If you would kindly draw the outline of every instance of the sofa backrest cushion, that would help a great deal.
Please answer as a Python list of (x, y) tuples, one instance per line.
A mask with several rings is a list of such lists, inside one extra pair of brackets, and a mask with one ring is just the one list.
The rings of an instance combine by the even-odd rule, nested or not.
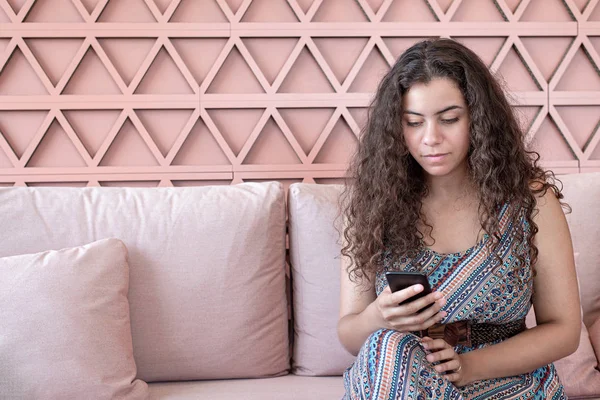
[[(566, 202), (572, 207), (572, 212), (566, 215), (572, 237), (574, 249), (578, 253), (577, 264), (577, 271), (580, 288), (580, 293), (583, 312), (583, 319), (588, 328), (600, 319), (600, 172), (564, 175), (558, 177), (564, 184), (563, 194)], [(597, 344), (600, 348), (600, 337)]]
[(595, 352), (598, 363), (598, 369), (600, 373), (600, 320), (596, 320), (588, 329), (593, 348)]
[[(591, 343), (590, 332), (582, 321), (581, 325), (579, 346), (576, 351), (568, 356), (554, 362), (555, 367), (568, 397), (576, 399), (583, 398), (597, 398), (600, 394), (600, 370), (598, 370), (598, 360), (594, 352), (593, 344)], [(537, 326), (535, 312), (532, 306), (526, 318), (526, 322), (528, 329)]]
[(138, 369), (138, 377), (146, 381), (162, 381), (272, 376), (285, 373), (289, 367), (288, 322), (285, 292), (285, 206), (283, 186), (277, 182), (205, 187), (171, 188), (0, 188), (0, 214), (3, 220), (0, 235), (0, 257), (76, 246), (108, 237), (120, 238), (129, 250), (130, 280), (129, 296), (134, 355)]
[(294, 322), (294, 346), (292, 364), (294, 373), (301, 375), (338, 375), (353, 362), (354, 357), (345, 350), (339, 342), (336, 329), (339, 311), (340, 263), (340, 246), (337, 232), (333, 226), (337, 211), (337, 200), (341, 189), (341, 185), (322, 185), (298, 183), (291, 185), (288, 192), (290, 253), (292, 275)]
[[(291, 185), (288, 196), (290, 225), (290, 251), (292, 268), (295, 341), (292, 367), (300, 374), (313, 375), (341, 374), (353, 359), (341, 346), (337, 338), (337, 323), (339, 310), (340, 248), (338, 234), (333, 225), (337, 210), (337, 200), (342, 187), (338, 185), (319, 185), (299, 183)], [(564, 198), (574, 209), (567, 217), (574, 244), (575, 251), (579, 253), (577, 271), (580, 284), (584, 323), (589, 329), (589, 340), (595, 349), (600, 349), (600, 322), (600, 224), (600, 172), (587, 174), (565, 175), (559, 177), (564, 183)]]

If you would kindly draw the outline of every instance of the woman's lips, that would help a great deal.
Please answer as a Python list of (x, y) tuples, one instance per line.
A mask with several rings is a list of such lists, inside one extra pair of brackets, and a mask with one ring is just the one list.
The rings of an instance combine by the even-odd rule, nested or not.
[(432, 162), (438, 162), (443, 160), (448, 154), (449, 153), (437, 153), (439, 154), (434, 154), (426, 155), (423, 157)]

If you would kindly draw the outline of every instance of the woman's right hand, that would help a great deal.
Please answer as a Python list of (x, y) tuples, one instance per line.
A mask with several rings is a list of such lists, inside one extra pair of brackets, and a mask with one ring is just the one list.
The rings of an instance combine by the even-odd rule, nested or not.
[[(417, 284), (396, 292), (392, 293), (389, 286), (384, 289), (372, 304), (375, 313), (380, 323), (382, 328), (390, 329), (402, 332), (411, 332), (424, 330), (439, 322), (446, 316), (446, 312), (439, 310), (445, 305), (446, 301), (441, 292), (435, 292), (416, 300), (410, 301), (409, 299), (423, 290), (423, 285)], [(423, 308), (433, 303), (432, 307)], [(406, 304), (398, 305), (407, 300)]]

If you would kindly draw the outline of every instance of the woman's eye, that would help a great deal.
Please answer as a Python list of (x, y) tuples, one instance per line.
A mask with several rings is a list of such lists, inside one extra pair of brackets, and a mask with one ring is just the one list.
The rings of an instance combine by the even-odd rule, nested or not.
[(458, 118), (454, 118), (450, 119), (441, 119), (442, 123), (446, 124), (450, 124), (454, 123), (458, 121)]
[(410, 127), (417, 127), (421, 125), (423, 123), (419, 122), (415, 122), (407, 121), (407, 125)]

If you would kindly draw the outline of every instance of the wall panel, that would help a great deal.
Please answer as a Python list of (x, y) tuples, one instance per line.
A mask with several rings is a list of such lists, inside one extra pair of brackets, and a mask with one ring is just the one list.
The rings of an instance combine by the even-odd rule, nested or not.
[(473, 49), (504, 81), (533, 147), (541, 152), (543, 164), (559, 173), (600, 170), (600, 0), (64, 0), (0, 0), (0, 185), (174, 186), (231, 183), (277, 179), (287, 185), (293, 182), (339, 182), (354, 148), (377, 82), (404, 49), (425, 37), (451, 36)]

